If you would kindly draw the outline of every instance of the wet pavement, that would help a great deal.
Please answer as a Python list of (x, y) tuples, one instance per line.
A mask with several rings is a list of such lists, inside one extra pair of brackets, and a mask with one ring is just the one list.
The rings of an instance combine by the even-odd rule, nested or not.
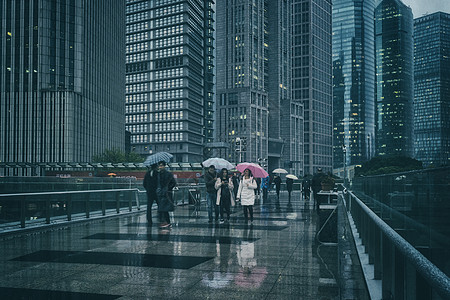
[[(4, 237), (0, 238), (0, 299), (218, 299), (340, 299), (342, 292), (339, 288), (337, 245), (319, 245), (315, 240), (318, 218), (312, 204), (301, 199), (299, 192), (294, 192), (291, 204), (287, 199), (287, 193), (283, 193), (278, 204), (275, 194), (270, 194), (268, 202), (255, 204), (254, 224), (244, 223), (242, 207), (235, 207), (229, 223), (208, 223), (206, 203), (202, 203), (199, 211), (194, 211), (192, 206), (177, 207), (173, 215), (173, 228), (166, 230), (159, 229), (154, 215), (154, 226), (147, 226), (145, 213), (68, 226), (56, 229)], [(365, 299), (366, 290), (359, 280), (350, 294), (353, 299)]]

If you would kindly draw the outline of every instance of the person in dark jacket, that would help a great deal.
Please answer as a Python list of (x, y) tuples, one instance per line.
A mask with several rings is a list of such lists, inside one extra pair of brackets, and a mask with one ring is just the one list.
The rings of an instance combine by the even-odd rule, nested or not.
[(318, 192), (321, 190), (321, 183), (324, 178), (325, 176), (326, 178), (326, 174), (322, 172), (322, 168), (318, 168), (316, 175), (315, 173), (311, 181), (311, 188), (313, 192), (313, 196), (315, 205), (317, 210), (318, 210), (319, 206)]
[(210, 165), (207, 172), (205, 173), (204, 177), (206, 188), (206, 194), (207, 202), (208, 214), (209, 222), (210, 224), (213, 220), (213, 211), (215, 211), (216, 222), (217, 221), (218, 221), (219, 210), (216, 206), (217, 192), (215, 185), (217, 179), (217, 175), (216, 170), (214, 165)]
[(156, 176), (154, 176), (156, 173), (158, 168), (158, 164), (155, 164), (151, 165), (150, 169), (146, 174), (144, 178), (143, 185), (146, 190), (147, 196), (147, 221), (149, 226), (153, 225), (152, 224), (152, 207), (154, 202), (159, 203), (157, 202), (156, 187)]
[(279, 201), (279, 199), (281, 186), (282, 181), (280, 177), (281, 176), (275, 175), (273, 181), (275, 185), (277, 197)]
[(172, 173), (166, 170), (166, 162), (162, 161), (158, 163), (158, 170), (155, 175), (156, 177), (156, 193), (158, 201), (158, 209), (160, 220), (160, 228), (170, 228), (171, 224), (169, 212), (174, 210), (175, 205), (174, 204), (172, 196), (172, 189), (176, 186), (176, 182), (174, 177)]
[(310, 187), (311, 183), (309, 178), (308, 175), (304, 175), (304, 177), (302, 181), (302, 188), (303, 196), (306, 202), (310, 200)]
[(286, 178), (286, 188), (288, 192), (288, 201), (290, 204), (291, 200), (291, 193), (293, 189), (293, 184), (294, 180), (290, 178)]

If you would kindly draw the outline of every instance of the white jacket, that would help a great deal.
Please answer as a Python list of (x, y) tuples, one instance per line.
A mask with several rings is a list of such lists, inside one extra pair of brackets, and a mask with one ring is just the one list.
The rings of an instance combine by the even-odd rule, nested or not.
[(237, 194), (237, 198), (239, 198), (241, 202), (241, 205), (254, 205), (255, 198), (255, 194), (254, 191), (257, 187), (257, 185), (256, 180), (252, 177), (248, 178), (250, 179), (245, 179), (245, 177), (243, 177), (240, 182), (239, 187)]

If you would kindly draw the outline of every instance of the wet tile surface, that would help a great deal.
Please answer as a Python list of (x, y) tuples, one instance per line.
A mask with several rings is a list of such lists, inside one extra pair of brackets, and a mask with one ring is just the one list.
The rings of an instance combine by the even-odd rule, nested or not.
[(173, 217), (173, 229), (161, 231), (156, 225), (147, 226), (145, 212), (130, 216), (117, 218), (38, 233), (18, 235), (13, 238), (3, 238), (0, 242), (0, 299), (209, 299), (339, 299), (339, 289), (337, 283), (337, 247), (320, 245), (316, 241), (315, 237), (318, 227), (318, 218), (312, 203), (301, 201), (299, 192), (294, 192), (291, 204), (287, 200), (287, 194), (282, 192), (280, 203), (256, 203), (253, 224), (245, 224), (241, 207), (235, 207), (229, 224), (209, 224), (204, 203), (194, 215), (191, 206), (177, 207)]

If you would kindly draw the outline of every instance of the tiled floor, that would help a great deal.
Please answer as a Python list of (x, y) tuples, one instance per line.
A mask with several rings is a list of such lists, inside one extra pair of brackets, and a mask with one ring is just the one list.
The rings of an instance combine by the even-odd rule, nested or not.
[[(253, 225), (244, 223), (241, 207), (235, 207), (230, 224), (208, 224), (204, 203), (199, 214), (193, 214), (192, 206), (177, 207), (174, 216), (173, 229), (161, 231), (156, 225), (148, 228), (144, 213), (43, 232), (4, 238), (0, 242), (0, 299), (216, 299), (339, 299), (341, 292), (338, 287), (337, 247), (320, 245), (315, 242), (317, 227), (317, 215), (310, 204), (301, 200), (299, 192), (294, 192), (291, 206), (287, 200), (287, 194), (282, 194), (280, 206), (277, 210), (274, 193), (268, 197), (271, 201), (255, 205), (255, 220)], [(365, 287), (357, 280), (354, 289), (354, 299), (366, 299)]]

